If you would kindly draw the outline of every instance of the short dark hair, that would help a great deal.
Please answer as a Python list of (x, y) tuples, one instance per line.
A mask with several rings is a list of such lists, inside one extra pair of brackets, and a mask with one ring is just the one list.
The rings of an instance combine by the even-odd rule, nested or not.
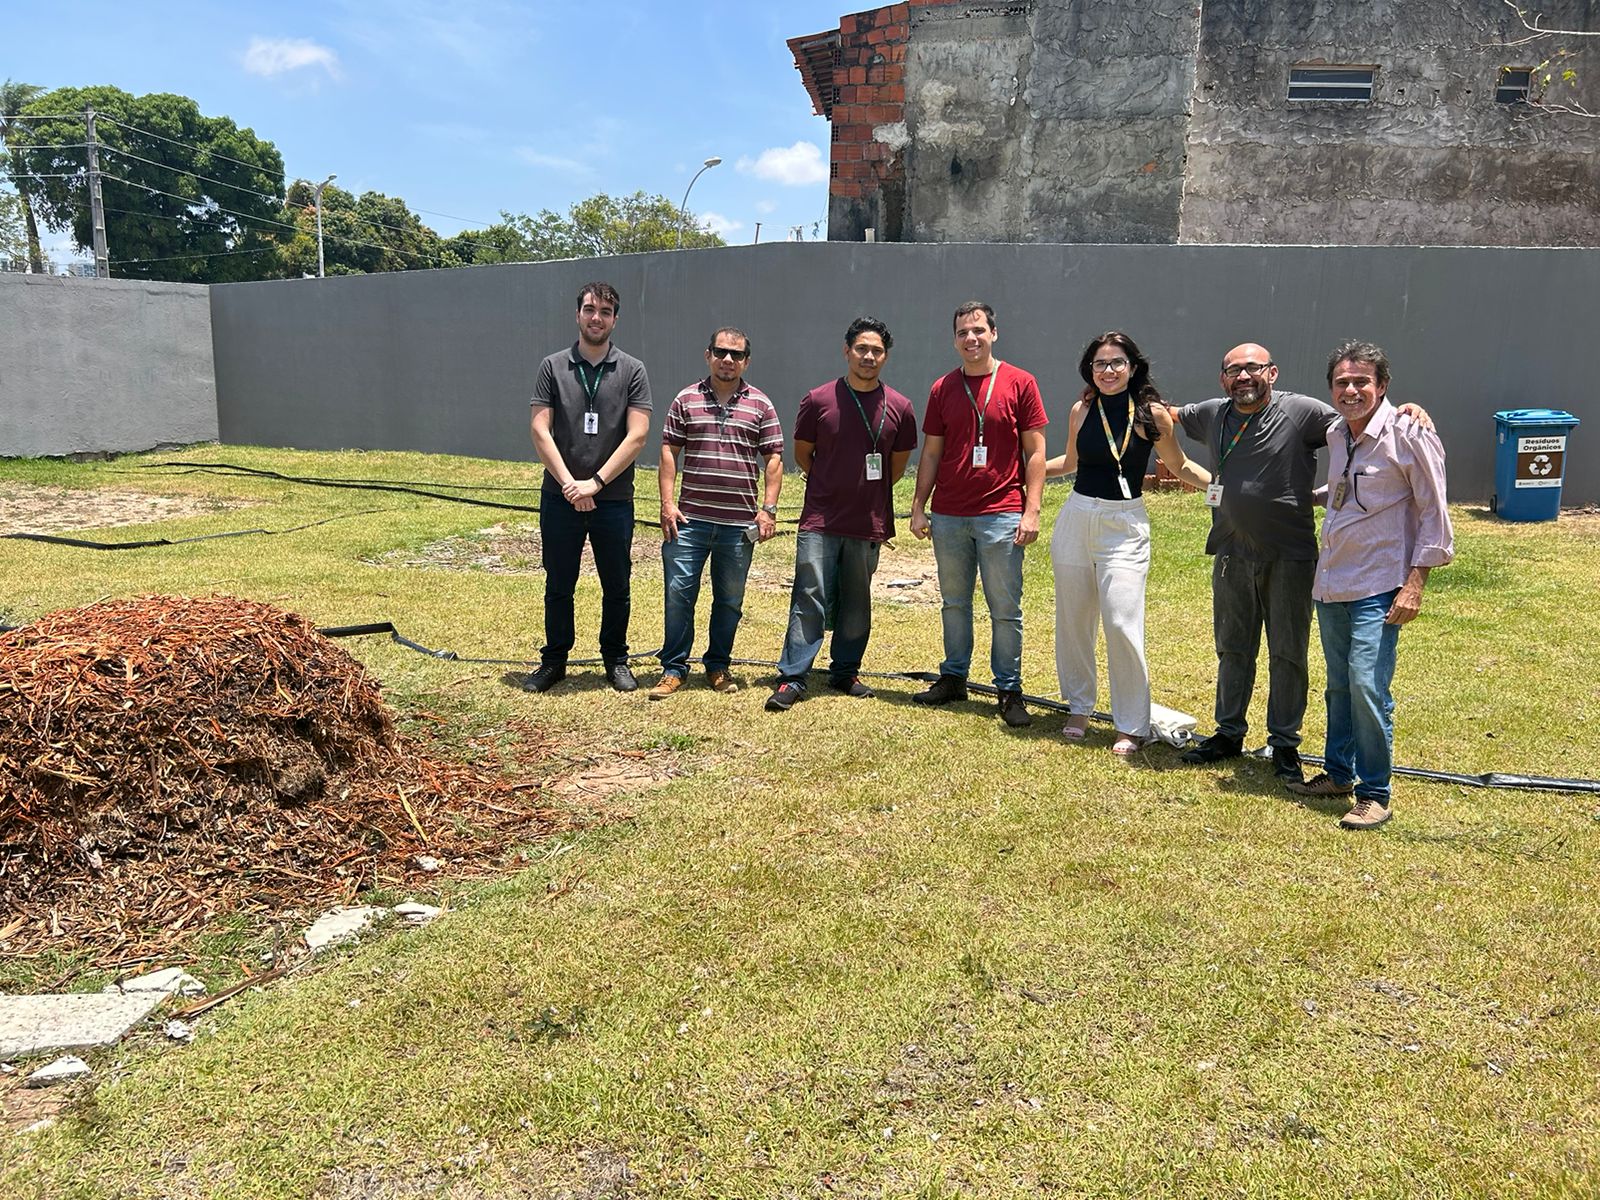
[(1390, 365), (1386, 353), (1374, 343), (1357, 340), (1347, 340), (1335, 349), (1329, 357), (1327, 369), (1327, 383), (1331, 386), (1336, 367), (1343, 361), (1350, 361), (1372, 365), (1379, 386), (1387, 387), (1390, 377)]
[(850, 348), (863, 332), (874, 332), (880, 337), (886, 350), (892, 349), (893, 338), (886, 324), (877, 318), (868, 316), (859, 316), (848, 326), (845, 336), (845, 346)]
[(736, 327), (720, 327), (712, 334), (707, 347), (708, 352), (714, 348), (718, 338), (724, 335), (741, 339), (747, 358), (753, 349), (753, 344), (748, 335)]
[(976, 300), (969, 300), (960, 305), (955, 311), (952, 320), (952, 329), (959, 325), (960, 320), (965, 316), (980, 311), (984, 313), (991, 331), (998, 330), (993, 307), (987, 303)]
[(587, 283), (581, 288), (576, 301), (576, 308), (581, 310), (586, 297), (593, 295), (596, 304), (609, 303), (615, 315), (620, 315), (621, 310), (620, 297), (614, 286), (605, 282), (596, 281)]

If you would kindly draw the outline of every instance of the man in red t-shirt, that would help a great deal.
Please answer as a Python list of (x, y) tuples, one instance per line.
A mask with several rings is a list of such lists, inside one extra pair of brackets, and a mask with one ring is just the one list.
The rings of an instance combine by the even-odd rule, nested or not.
[[(992, 626), (991, 663), (1000, 713), (1009, 726), (1024, 727), (1032, 723), (1021, 697), (1023, 548), (1037, 539), (1044, 477), (1046, 416), (1035, 377), (994, 357), (997, 329), (991, 306), (970, 300), (954, 312), (954, 343), (962, 364), (933, 384), (924, 418), (923, 442), (909, 527), (917, 538), (932, 537), (939, 577), (944, 655), (938, 681), (912, 699), (920, 704), (940, 705), (965, 698), (973, 648), (972, 594), (980, 571)], [(932, 520), (924, 509), (932, 495)]]

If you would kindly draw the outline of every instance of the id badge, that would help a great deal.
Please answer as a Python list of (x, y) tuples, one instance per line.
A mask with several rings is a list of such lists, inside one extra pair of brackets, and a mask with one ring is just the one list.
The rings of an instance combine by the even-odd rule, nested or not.
[(1346, 496), (1348, 484), (1346, 480), (1341, 479), (1334, 489), (1332, 494), (1331, 505), (1334, 509), (1339, 509), (1343, 506)]
[(1133, 498), (1130, 485), (1126, 477), (1119, 474), (1117, 478), (1122, 497), (1126, 500), (1130, 500)]
[(1205, 494), (1205, 502), (1212, 507), (1220, 507), (1223, 495), (1223, 485), (1214, 481), (1206, 487)]
[(876, 452), (865, 455), (866, 480), (871, 481), (878, 481), (883, 478), (882, 455)]
[(986, 467), (987, 463), (987, 444), (979, 443), (973, 446), (972, 453), (972, 466), (976, 468)]
[(599, 426), (597, 413), (593, 411), (586, 411), (584, 415), (583, 424), (583, 432), (587, 435), (597, 435)]

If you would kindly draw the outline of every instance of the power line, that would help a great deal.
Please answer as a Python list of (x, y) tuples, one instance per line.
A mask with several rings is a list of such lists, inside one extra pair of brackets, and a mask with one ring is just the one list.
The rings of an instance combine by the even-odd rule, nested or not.
[(86, 148), (88, 143), (55, 144), (7, 143), (7, 150), (16, 152), (40, 150), (52, 150)]
[(147, 130), (126, 123), (102, 113), (96, 112), (97, 118), (131, 131), (192, 150), (194, 152), (249, 168), (267, 174), (271, 173), (259, 163), (252, 163), (234, 158)]
[[(336, 233), (325, 236), (345, 243), (407, 255), (436, 264), (444, 262), (442, 258), (417, 251), (348, 237)], [(201, 204), (199, 200), (158, 189), (113, 175), (108, 172), (101, 172), (104, 178), (151, 193), (177, 199), (191, 205)], [(254, 221), (301, 233), (298, 225), (238, 212), (212, 203), (211, 209), (245, 221)], [(165, 216), (165, 214), (149, 214), (157, 216)]]
[(197, 259), (208, 259), (218, 257), (245, 254), (256, 254), (275, 251), (277, 247), (272, 245), (253, 248), (150, 258), (134, 258), (118, 260), (111, 260), (110, 265), (117, 265)]

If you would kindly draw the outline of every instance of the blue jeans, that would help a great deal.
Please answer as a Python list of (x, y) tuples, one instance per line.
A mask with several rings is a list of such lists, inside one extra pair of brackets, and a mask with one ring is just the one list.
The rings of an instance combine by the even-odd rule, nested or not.
[(753, 548), (742, 526), (719, 524), (693, 518), (683, 520), (674, 539), (662, 543), (665, 604), (663, 647), (660, 656), (664, 673), (684, 677), (693, 640), (695, 610), (706, 560), (711, 564), (712, 601), (707, 648), (702, 660), (706, 671), (725, 670), (730, 666), (734, 636), (742, 614), (742, 605)]
[(564, 665), (575, 642), (574, 599), (585, 539), (590, 543), (602, 590), (599, 646), (603, 661), (608, 665), (628, 660), (627, 630), (631, 613), (631, 549), (634, 521), (633, 501), (600, 501), (592, 511), (579, 512), (557, 491), (541, 491), (539, 525), (546, 582), (544, 599), (545, 645), (541, 650), (541, 663)]
[(968, 677), (973, 653), (973, 594), (979, 572), (991, 620), (991, 667), (997, 691), (1020, 691), (1023, 630), (1021, 602), (1025, 548), (1014, 541), (1020, 522), (1020, 512), (963, 517), (934, 514), (929, 516), (942, 602), (941, 611), (944, 659), (940, 666), (940, 674)]
[(1327, 774), (1340, 784), (1354, 783), (1356, 797), (1387, 805), (1390, 798), (1394, 704), (1391, 690), (1400, 626), (1383, 623), (1399, 589), (1380, 595), (1349, 602), (1317, 602), (1318, 623), (1327, 666), (1327, 729), (1325, 755)]
[(835, 682), (846, 683), (858, 674), (871, 633), (870, 581), (879, 561), (879, 544), (865, 540), (802, 530), (797, 536), (795, 572), (788, 629), (778, 669), (781, 681), (805, 685), (806, 677), (822, 647), (826, 626), (832, 626), (830, 676)]

